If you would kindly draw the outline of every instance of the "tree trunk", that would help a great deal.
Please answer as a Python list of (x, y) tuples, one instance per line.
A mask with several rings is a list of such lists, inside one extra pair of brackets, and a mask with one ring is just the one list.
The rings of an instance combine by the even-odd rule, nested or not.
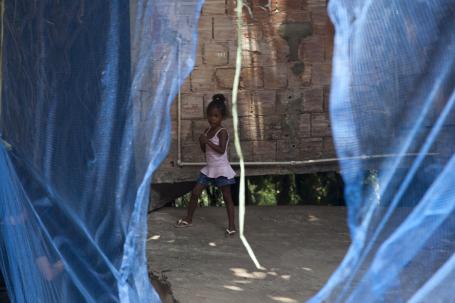
[(208, 196), (209, 204), (209, 206), (217, 206), (218, 198), (217, 192), (215, 188), (210, 186), (209, 186), (205, 188)]
[(289, 205), (290, 200), (291, 180), (290, 175), (282, 175), (284, 176), (280, 176), (279, 180), (278, 189), (279, 191), (277, 199), (277, 205)]

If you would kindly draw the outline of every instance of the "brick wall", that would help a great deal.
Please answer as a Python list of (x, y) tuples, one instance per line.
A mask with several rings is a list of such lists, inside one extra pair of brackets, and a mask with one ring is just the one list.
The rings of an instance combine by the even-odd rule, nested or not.
[[(239, 97), (240, 135), (246, 161), (279, 161), (329, 158), (334, 156), (328, 113), (328, 96), (330, 79), (333, 32), (326, 11), (326, 0), (248, 0), (244, 9), (244, 23), (242, 35), (244, 45)], [(181, 89), (182, 99), (182, 162), (201, 162), (205, 159), (198, 146), (198, 137), (207, 125), (204, 109), (214, 93), (224, 93), (231, 101), (231, 92), (235, 69), (236, 37), (234, 14), (235, 0), (206, 0), (199, 23), (199, 43), (196, 67)], [(171, 152), (155, 175), (155, 183), (194, 180), (199, 167), (177, 167), (177, 110), (175, 101), (172, 111), (173, 127)], [(313, 171), (335, 169), (334, 164), (320, 166), (247, 168), (247, 174), (264, 174)], [(231, 161), (238, 160), (232, 143), (229, 149)], [(232, 132), (232, 119), (226, 119), (225, 124)]]

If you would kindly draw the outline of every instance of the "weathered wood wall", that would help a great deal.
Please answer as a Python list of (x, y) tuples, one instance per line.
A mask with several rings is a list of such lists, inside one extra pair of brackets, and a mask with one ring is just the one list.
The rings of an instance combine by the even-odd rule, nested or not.
[[(247, 161), (282, 161), (333, 158), (334, 154), (328, 114), (328, 99), (330, 79), (333, 31), (326, 10), (326, 0), (249, 0), (244, 8), (243, 45), (243, 64), (241, 75), (239, 99), (240, 133), (242, 147)], [(207, 125), (204, 109), (214, 93), (224, 93), (230, 101), (236, 58), (235, 0), (206, 0), (200, 20), (196, 67), (181, 89), (182, 99), (181, 124), (182, 162), (204, 162), (204, 156), (199, 150), (198, 137)], [(177, 155), (177, 107), (175, 102), (172, 108), (172, 144), (170, 153), (154, 176), (154, 183), (170, 183), (194, 180), (200, 167), (179, 167)], [(336, 162), (309, 166), (247, 167), (247, 174), (279, 174), (293, 172), (308, 172), (336, 169)], [(230, 143), (229, 152), (231, 161), (237, 161), (234, 145)], [(224, 124), (231, 129), (232, 138), (232, 119), (227, 119)]]

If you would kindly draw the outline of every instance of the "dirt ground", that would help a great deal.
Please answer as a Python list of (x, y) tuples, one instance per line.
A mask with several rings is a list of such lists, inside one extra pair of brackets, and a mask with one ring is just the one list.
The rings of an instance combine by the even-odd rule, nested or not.
[(164, 274), (171, 283), (175, 298), (181, 303), (236, 303), (245, 302), (252, 303), (279, 302), (286, 303), (305, 302), (321, 288), (342, 259), (350, 242), (346, 224), (346, 209), (342, 207), (318, 206), (282, 206), (278, 207), (248, 207), (245, 230), (247, 238), (261, 264), (267, 270), (258, 270), (249, 257), (238, 236), (227, 238), (224, 234), (224, 228), (227, 223), (225, 208), (198, 208), (192, 227), (178, 229), (173, 226), (176, 220), (185, 214), (185, 209), (165, 208), (149, 214), (149, 228), (148, 251), (150, 269), (159, 274)]

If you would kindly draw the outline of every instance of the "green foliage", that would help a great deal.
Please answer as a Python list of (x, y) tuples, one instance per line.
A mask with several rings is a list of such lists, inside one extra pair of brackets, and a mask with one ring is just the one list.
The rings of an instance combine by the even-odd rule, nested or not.
[[(222, 198), (222, 195), (219, 189), (215, 187), (210, 187), (203, 191), (200, 198), (199, 199), (199, 205), (203, 207), (216, 206), (216, 207), (223, 206), (224, 206), (224, 202)], [(187, 207), (191, 197), (191, 192), (188, 193), (180, 197), (175, 200), (175, 207), (181, 208), (182, 207)]]
[[(251, 176), (246, 178), (246, 183), (247, 187), (246, 194), (246, 205), (252, 205), (263, 206), (316, 204), (317, 205), (344, 205), (343, 190), (344, 185), (341, 176), (335, 172), (327, 172), (325, 173), (303, 174), (297, 174), (274, 176)], [(220, 192), (216, 187), (211, 187), (204, 191), (198, 203), (202, 206), (225, 206)], [(175, 200), (175, 207), (186, 207), (191, 196), (191, 192)], [(367, 182), (375, 183), (375, 174), (368, 174)], [(236, 194), (234, 191), (233, 195), (235, 199)]]
[(276, 182), (275, 183), (272, 176), (261, 176), (259, 177), (249, 177), (246, 182), (249, 190), (250, 199), (250, 203), (254, 205), (264, 206), (275, 205), (276, 203), (276, 197), (277, 193)]

